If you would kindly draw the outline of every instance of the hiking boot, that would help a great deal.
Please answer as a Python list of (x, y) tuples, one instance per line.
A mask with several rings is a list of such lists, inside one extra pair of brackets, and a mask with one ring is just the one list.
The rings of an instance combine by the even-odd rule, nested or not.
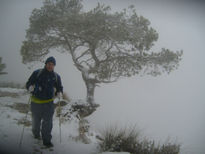
[(52, 142), (43, 142), (43, 145), (49, 148), (49, 147), (53, 147), (54, 145), (53, 146)]
[(41, 139), (40, 135), (34, 135), (35, 140), (36, 139), (41, 140)]

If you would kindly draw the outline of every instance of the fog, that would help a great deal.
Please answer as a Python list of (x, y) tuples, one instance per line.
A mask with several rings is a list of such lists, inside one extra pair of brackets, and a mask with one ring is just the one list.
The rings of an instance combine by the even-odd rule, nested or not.
[[(202, 1), (168, 1), (118, 0), (84, 0), (84, 9), (88, 10), (96, 6), (97, 1), (111, 6), (113, 11), (118, 11), (132, 4), (135, 5), (137, 13), (150, 20), (152, 27), (156, 29), (159, 34), (159, 38), (152, 50), (157, 51), (164, 47), (175, 51), (183, 49), (184, 53), (179, 68), (168, 75), (166, 74), (157, 77), (145, 76), (136, 76), (129, 78), (123, 78), (115, 83), (107, 84), (101, 84), (101, 86), (96, 88), (95, 95), (95, 101), (101, 105), (90, 119), (92, 122), (92, 128), (98, 130), (112, 123), (116, 123), (122, 125), (136, 124), (142, 130), (144, 135), (151, 139), (163, 142), (169, 137), (174, 141), (182, 144), (182, 152), (188, 154), (201, 154), (205, 153), (205, 149), (204, 145), (205, 141), (205, 98), (204, 94), (205, 88), (205, 77), (204, 60), (205, 54), (204, 50), (205, 22), (204, 13), (205, 15), (205, 3)], [(33, 70), (45, 65), (40, 63), (33, 65), (29, 70), (28, 65), (21, 64), (20, 48), (25, 37), (26, 31), (29, 25), (29, 17), (33, 8), (38, 8), (42, 6), (42, 0), (0, 0), (0, 56), (3, 57), (3, 61), (8, 67), (4, 70), (9, 74), (0, 76), (0, 81), (12, 81), (24, 84)], [(56, 70), (61, 76), (65, 91), (72, 99), (86, 98), (86, 90), (79, 71), (74, 67), (71, 57), (67, 54), (62, 54), (53, 52), (49, 55), (54, 55), (57, 61)]]

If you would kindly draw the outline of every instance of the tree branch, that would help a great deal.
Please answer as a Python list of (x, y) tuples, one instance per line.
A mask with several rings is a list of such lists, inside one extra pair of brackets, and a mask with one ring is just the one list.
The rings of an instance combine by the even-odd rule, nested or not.
[(85, 51), (78, 57), (76, 59), (78, 62), (78, 58), (79, 59), (84, 56), (84, 55), (88, 53), (89, 49), (88, 49)]
[(91, 55), (95, 62), (95, 66), (99, 66), (99, 60), (96, 55), (95, 51), (96, 47), (95, 46), (97, 45), (92, 44), (88, 45), (90, 46), (90, 51)]
[(65, 35), (64, 36), (64, 37), (66, 41), (70, 51), (72, 59), (74, 63), (78, 70), (82, 72), (83, 67), (76, 59), (74, 51), (72, 48), (70, 43)]

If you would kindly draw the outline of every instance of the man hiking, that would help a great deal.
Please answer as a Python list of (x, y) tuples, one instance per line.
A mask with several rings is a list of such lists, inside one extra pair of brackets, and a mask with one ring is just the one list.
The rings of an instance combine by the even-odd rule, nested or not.
[[(28, 80), (26, 84), (26, 87), (28, 91), (32, 94), (31, 99), (32, 124), (32, 131), (34, 138), (39, 139), (40, 139), (40, 133), (41, 131), (42, 141), (43, 139), (43, 144), (48, 147), (52, 147), (53, 145), (51, 141), (52, 136), (51, 133), (53, 125), (54, 104), (53, 103), (54, 97), (56, 94), (60, 100), (62, 98), (63, 88), (60, 77), (55, 71), (54, 73), (54, 68), (56, 64), (56, 61), (54, 57), (48, 57), (46, 61), (43, 69), (39, 69), (34, 71)], [(42, 125), (41, 123), (42, 120)]]

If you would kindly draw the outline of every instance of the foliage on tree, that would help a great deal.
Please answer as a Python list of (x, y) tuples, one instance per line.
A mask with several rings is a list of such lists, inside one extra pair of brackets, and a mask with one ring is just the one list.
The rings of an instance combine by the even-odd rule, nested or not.
[(93, 102), (94, 90), (96, 86), (101, 83), (108, 83), (117, 81), (121, 77), (128, 77), (140, 74), (157, 76), (164, 72), (170, 73), (173, 70), (178, 68), (182, 55), (182, 51), (178, 51), (174, 52), (168, 49), (162, 48), (161, 51), (151, 51), (151, 48), (158, 39), (158, 33), (150, 25), (150, 21), (142, 16), (137, 15), (135, 8), (132, 6), (119, 12), (111, 12), (111, 7), (99, 4), (93, 9), (87, 12), (83, 11), (83, 6), (81, 0), (45, 0), (44, 5), (39, 9), (34, 9), (30, 17), (30, 26), (27, 32), (26, 39), (23, 43), (21, 50), (21, 54), (23, 58), (23, 63), (28, 63), (44, 59), (47, 54), (53, 49), (62, 53), (69, 53), (71, 56), (75, 66), (81, 72), (87, 88), (87, 101), (92, 104)]

